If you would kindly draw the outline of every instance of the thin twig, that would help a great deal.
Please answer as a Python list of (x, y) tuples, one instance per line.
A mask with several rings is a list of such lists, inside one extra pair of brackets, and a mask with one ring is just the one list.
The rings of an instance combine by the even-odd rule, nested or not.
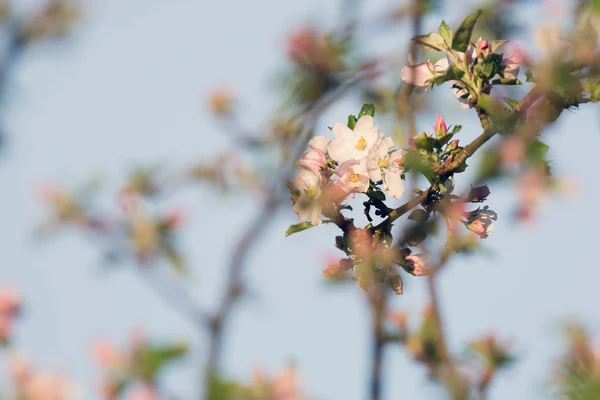
[(468, 396), (465, 386), (459, 373), (449, 352), (444, 332), (435, 280), (437, 274), (432, 274), (427, 277), (427, 286), (431, 309), (432, 314), (434, 331), (436, 343), (436, 348), (445, 367), (448, 371), (448, 381), (447, 379), (448, 388), (454, 400), (466, 400)]
[(306, 113), (302, 130), (292, 145), (286, 162), (280, 169), (280, 173), (275, 177), (266, 197), (263, 206), (256, 217), (249, 226), (234, 249), (228, 269), (227, 281), (225, 290), (216, 312), (211, 321), (209, 335), (209, 344), (204, 384), (204, 399), (209, 400), (212, 380), (218, 372), (223, 350), (223, 336), (231, 313), (243, 290), (242, 276), (247, 264), (247, 255), (259, 236), (267, 228), (268, 224), (274, 217), (279, 206), (284, 199), (283, 190), (285, 180), (291, 175), (296, 160), (301, 155), (314, 131), (318, 120), (322, 113), (343, 96), (369, 73), (372, 66), (365, 66), (336, 90), (314, 103), (312, 108)]
[(178, 281), (171, 276), (167, 275), (163, 269), (157, 269), (154, 265), (139, 264), (138, 269), (145, 282), (161, 297), (163, 301), (181, 314), (189, 320), (193, 321), (195, 325), (203, 330), (209, 323), (209, 318), (207, 313), (189, 293), (182, 287)]
[(386, 292), (384, 287), (377, 286), (371, 299), (372, 327), (372, 361), (370, 379), (370, 400), (381, 400), (382, 396), (383, 370), (384, 348), (386, 343), (384, 328), (384, 316), (386, 305)]

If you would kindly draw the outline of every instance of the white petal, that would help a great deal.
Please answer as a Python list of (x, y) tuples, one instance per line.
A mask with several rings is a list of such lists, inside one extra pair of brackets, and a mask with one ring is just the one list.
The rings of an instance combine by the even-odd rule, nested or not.
[(358, 133), (361, 132), (371, 130), (374, 126), (374, 120), (372, 116), (368, 115), (364, 115), (357, 121), (353, 131), (357, 133), (357, 136), (359, 136)]
[(328, 147), (330, 143), (330, 139), (324, 136), (315, 136), (314, 138), (310, 140), (309, 145), (311, 148), (325, 152), (326, 152)]
[(329, 156), (334, 160), (340, 163), (343, 163), (356, 157), (359, 152), (355, 146), (354, 140), (351, 141), (342, 139), (336, 139), (330, 143), (328, 151), (329, 151)]
[(382, 180), (382, 174), (381, 169), (377, 163), (374, 167), (370, 167), (368, 170), (369, 177), (371, 181), (376, 182), (378, 182)]
[(354, 134), (353, 132), (346, 124), (342, 123), (337, 123), (333, 126), (332, 131), (336, 139), (349, 140), (354, 140)]
[(319, 204), (315, 204), (315, 206), (311, 211), (310, 219), (311, 223), (313, 226), (317, 226), (322, 224), (322, 221), (320, 217), (321, 213), (321, 207)]
[(301, 169), (298, 174), (295, 180), (295, 185), (297, 189), (302, 190), (312, 187), (315, 187), (319, 185), (320, 176), (313, 171), (305, 169)]
[(400, 199), (404, 192), (404, 188), (403, 183), (401, 177), (401, 169), (385, 169), (383, 175), (384, 191), (395, 198)]

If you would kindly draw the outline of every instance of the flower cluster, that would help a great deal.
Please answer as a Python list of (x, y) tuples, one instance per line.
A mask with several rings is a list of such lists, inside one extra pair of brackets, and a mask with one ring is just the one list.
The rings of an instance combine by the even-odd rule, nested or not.
[(29, 361), (23, 354), (11, 351), (8, 355), (8, 367), (9, 377), (14, 387), (15, 393), (18, 399), (37, 400), (71, 400), (77, 398), (75, 385), (69, 380), (59, 373), (46, 371), (39, 371), (34, 368)]
[(117, 399), (122, 393), (127, 392), (127, 400), (158, 400), (160, 397), (155, 385), (156, 376), (166, 363), (182, 356), (187, 352), (187, 346), (177, 343), (158, 346), (149, 342), (142, 336), (135, 334), (131, 339), (129, 349), (125, 351), (121, 351), (112, 343), (106, 340), (98, 340), (93, 344), (92, 351), (95, 360), (102, 369), (100, 385), (100, 391), (103, 398), (109, 400)]
[(374, 121), (373, 116), (365, 114), (347, 124), (337, 123), (331, 128), (335, 139), (331, 140), (323, 136), (318, 136), (309, 141), (309, 148), (297, 163), (298, 174), (291, 188), (295, 211), (301, 220), (310, 220), (313, 225), (319, 225), (323, 222), (321, 216), (328, 213), (331, 202), (339, 204), (351, 194), (358, 193), (366, 193), (381, 184), (385, 193), (398, 199), (402, 196), (404, 189), (402, 180), (404, 171), (402, 164), (403, 152), (395, 148), (393, 140), (380, 132)]
[(520, 68), (524, 60), (522, 52), (516, 51), (507, 56), (499, 52), (499, 48), (507, 41), (487, 41), (480, 38), (474, 43), (470, 43), (470, 36), (463, 35), (464, 32), (472, 32), (475, 23), (479, 16), (479, 12), (466, 18), (458, 29), (454, 37), (448, 25), (443, 21), (438, 32), (415, 37), (416, 42), (429, 50), (442, 52), (446, 55), (433, 64), (430, 60), (416, 64), (410, 59), (408, 65), (404, 66), (401, 73), (402, 80), (423, 91), (435, 85), (446, 83), (451, 84), (456, 98), (460, 101), (462, 108), (471, 108), (477, 103), (480, 96), (489, 94), (493, 85), (516, 85), (521, 83), (518, 79)]
[(551, 383), (558, 399), (597, 399), (600, 395), (600, 353), (594, 344), (594, 340), (584, 327), (579, 325), (569, 325), (566, 330), (568, 345), (567, 349), (555, 365), (554, 374)]

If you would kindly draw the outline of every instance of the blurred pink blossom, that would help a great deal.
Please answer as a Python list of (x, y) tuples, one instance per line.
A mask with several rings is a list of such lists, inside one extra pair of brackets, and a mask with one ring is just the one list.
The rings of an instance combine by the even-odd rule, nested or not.
[(139, 386), (134, 389), (127, 395), (126, 400), (159, 400), (159, 397), (157, 391), (147, 386)]
[(43, 372), (35, 375), (25, 383), (23, 390), (26, 400), (70, 400), (75, 398), (72, 384), (64, 377), (60, 374)]
[(294, 369), (290, 367), (283, 370), (280, 374), (275, 377), (271, 385), (274, 397), (275, 400), (304, 400), (304, 397), (301, 393), (297, 385), (296, 378), (296, 373)]

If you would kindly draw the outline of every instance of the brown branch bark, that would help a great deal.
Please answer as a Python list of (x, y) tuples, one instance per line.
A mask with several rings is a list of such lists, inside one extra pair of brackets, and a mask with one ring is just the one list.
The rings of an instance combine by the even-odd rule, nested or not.
[(385, 288), (378, 286), (371, 298), (372, 328), (372, 361), (369, 388), (370, 396), (370, 400), (381, 400), (383, 388), (383, 373), (384, 349), (386, 342), (384, 328), (384, 316), (386, 305), (386, 293)]

